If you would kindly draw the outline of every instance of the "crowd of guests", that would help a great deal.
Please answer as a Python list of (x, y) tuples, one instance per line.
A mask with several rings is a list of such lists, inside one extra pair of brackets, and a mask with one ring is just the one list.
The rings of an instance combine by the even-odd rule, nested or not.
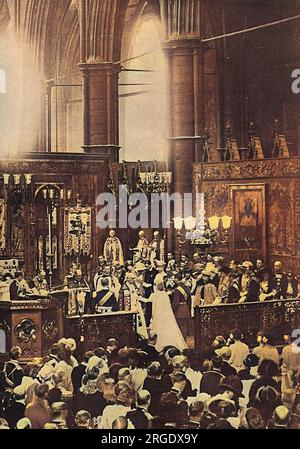
[(142, 259), (133, 261), (128, 259), (122, 266), (119, 262), (108, 263), (103, 256), (99, 257), (98, 269), (93, 278), (87, 281), (84, 277), (80, 268), (73, 264), (68, 275), (65, 279), (64, 285), (71, 289), (78, 289), (82, 295), (79, 301), (75, 299), (68, 313), (75, 314), (80, 310), (90, 313), (105, 311), (130, 310), (135, 309), (137, 302), (137, 297), (143, 304), (143, 308), (146, 315), (147, 324), (151, 316), (151, 305), (145, 305), (156, 289), (158, 284), (162, 282), (173, 303), (174, 292), (178, 289), (178, 284), (184, 286), (186, 294), (189, 298), (188, 302), (191, 311), (195, 305), (210, 305), (214, 304), (247, 302), (294, 298), (299, 296), (298, 279), (290, 272), (285, 272), (280, 261), (276, 261), (271, 271), (266, 268), (262, 259), (258, 259), (254, 262), (248, 261), (238, 262), (233, 260), (226, 264), (222, 258), (217, 256), (200, 256), (197, 252), (191, 259), (183, 254), (177, 262), (172, 254), (168, 253), (165, 261), (156, 260), (152, 262)]
[[(136, 301), (132, 296), (133, 286), (138, 297), (147, 300), (156, 289), (157, 284), (163, 281), (166, 291), (172, 296), (179, 281), (187, 287), (195, 305), (208, 305), (224, 303), (232, 303), (294, 298), (298, 297), (299, 289), (297, 276), (290, 272), (285, 272), (280, 261), (276, 261), (272, 269), (268, 269), (261, 258), (254, 261), (247, 260), (240, 262), (233, 260), (226, 264), (220, 256), (201, 256), (196, 252), (191, 259), (183, 253), (177, 261), (172, 253), (168, 253), (164, 261), (156, 259), (152, 260), (134, 257), (134, 261), (128, 260), (121, 264), (116, 261), (107, 261), (103, 255), (98, 258), (98, 267), (96, 273), (88, 280), (80, 268), (75, 262), (71, 265), (69, 273), (64, 279), (63, 286), (67, 289), (76, 291), (69, 312), (70, 316), (82, 311), (92, 313), (97, 312), (97, 306), (111, 311), (124, 310), (130, 310)], [(25, 280), (23, 272), (18, 270), (13, 280), (11, 275), (1, 283), (7, 283), (10, 293), (10, 299), (15, 300), (19, 298), (48, 295), (49, 289), (45, 272), (41, 270), (33, 279)]]
[[(233, 260), (227, 265), (221, 257), (194, 255), (191, 259), (182, 254), (178, 262), (170, 252), (164, 260), (135, 259), (123, 263), (109, 262), (101, 255), (98, 260), (98, 268), (92, 279), (86, 279), (79, 265), (73, 264), (61, 287), (69, 292), (67, 311), (68, 315), (115, 312), (119, 310), (135, 310), (137, 314), (137, 329), (139, 344), (134, 348), (124, 347), (112, 337), (105, 346), (84, 354), (78, 353), (75, 340), (63, 338), (53, 346), (48, 358), (41, 363), (23, 365), (20, 347), (12, 347), (9, 360), (0, 368), (0, 428), (35, 429), (66, 429), (71, 428), (105, 429), (226, 428), (300, 428), (300, 351), (294, 338), (287, 336), (281, 354), (272, 344), (270, 335), (261, 331), (257, 337), (257, 347), (250, 350), (239, 331), (235, 330), (229, 336), (218, 336), (202, 354), (187, 348), (187, 337), (192, 336), (191, 318), (195, 306), (204, 306), (294, 298), (298, 297), (298, 279), (291, 273), (285, 273), (280, 261), (275, 262), (272, 270), (267, 270), (262, 260), (238, 262)], [(18, 276), (10, 284), (11, 297), (16, 300), (26, 296), (28, 290), (40, 293), (47, 290), (46, 273), (40, 272), (29, 286), (22, 273), (18, 272)], [(157, 301), (166, 301), (166, 296), (172, 308), (168, 316), (162, 317), (168, 324), (173, 313), (183, 339), (170, 336), (166, 330), (171, 326), (153, 326), (153, 310)]]
[(182, 351), (173, 346), (166, 347), (159, 353), (156, 348), (156, 335), (152, 333), (147, 340), (141, 340), (136, 347), (123, 347), (113, 338), (109, 339), (107, 345), (81, 355), (77, 353), (76, 342), (71, 339), (62, 339), (52, 346), (49, 356), (41, 363), (24, 364), (20, 362), (21, 352), (19, 347), (11, 348), (9, 360), (0, 368), (0, 429), (209, 429), (300, 429), (300, 350), (295, 339), (286, 335), (281, 354), (272, 344), (271, 338), (265, 331), (257, 334), (257, 346), (251, 351), (239, 331), (234, 329), (226, 339), (222, 336), (217, 336), (210, 346), (200, 354), (190, 349)]

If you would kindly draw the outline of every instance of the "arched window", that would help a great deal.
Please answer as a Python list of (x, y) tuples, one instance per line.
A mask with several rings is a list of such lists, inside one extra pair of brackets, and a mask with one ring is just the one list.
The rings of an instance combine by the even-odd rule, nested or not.
[(2, 69), (0, 69), (0, 94), (6, 94), (6, 74), (4, 70)]
[(162, 33), (160, 20), (152, 15), (141, 19), (135, 30), (131, 45), (131, 49), (128, 59), (133, 58), (122, 65), (129, 70), (121, 73), (119, 94), (120, 98), (120, 144), (122, 148), (120, 159), (131, 160), (145, 159), (147, 154), (150, 159), (164, 160), (166, 149), (166, 96), (167, 92), (166, 83), (166, 76), (167, 72), (166, 59), (161, 46)]

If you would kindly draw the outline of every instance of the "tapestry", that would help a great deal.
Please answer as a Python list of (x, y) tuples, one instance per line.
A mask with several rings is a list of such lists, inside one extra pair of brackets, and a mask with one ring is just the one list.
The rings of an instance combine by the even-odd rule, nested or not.
[(15, 277), (15, 274), (19, 267), (19, 263), (17, 259), (7, 259), (3, 260), (0, 260), (0, 272), (3, 277), (6, 278), (6, 276), (13, 278)]
[(65, 208), (64, 221), (64, 251), (66, 255), (77, 255), (81, 254), (87, 256), (91, 255), (91, 221), (92, 209), (89, 207), (76, 207), (72, 208)]

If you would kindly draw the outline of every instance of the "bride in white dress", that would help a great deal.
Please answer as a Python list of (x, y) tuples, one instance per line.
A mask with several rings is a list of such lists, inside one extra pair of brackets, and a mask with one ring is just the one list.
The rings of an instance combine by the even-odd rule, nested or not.
[(171, 306), (170, 299), (167, 293), (165, 292), (163, 283), (159, 283), (157, 286), (157, 291), (153, 293), (149, 299), (152, 301), (152, 319), (150, 328), (157, 336), (157, 342), (155, 346), (157, 351), (161, 352), (165, 346), (174, 346), (180, 350), (187, 349), (188, 347), (184, 339), (177, 322)]

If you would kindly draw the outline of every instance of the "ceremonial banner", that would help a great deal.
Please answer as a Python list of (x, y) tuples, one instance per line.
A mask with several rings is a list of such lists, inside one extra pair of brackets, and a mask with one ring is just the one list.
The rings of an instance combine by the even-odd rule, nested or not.
[(65, 208), (64, 231), (64, 251), (66, 255), (76, 254), (80, 254), (88, 256), (91, 252), (91, 217), (92, 211), (90, 207), (79, 207), (75, 208)]
[(0, 260), (0, 272), (3, 277), (10, 274), (13, 279), (15, 276), (16, 271), (18, 270), (19, 264), (18, 260), (16, 259), (6, 259), (4, 260)]

